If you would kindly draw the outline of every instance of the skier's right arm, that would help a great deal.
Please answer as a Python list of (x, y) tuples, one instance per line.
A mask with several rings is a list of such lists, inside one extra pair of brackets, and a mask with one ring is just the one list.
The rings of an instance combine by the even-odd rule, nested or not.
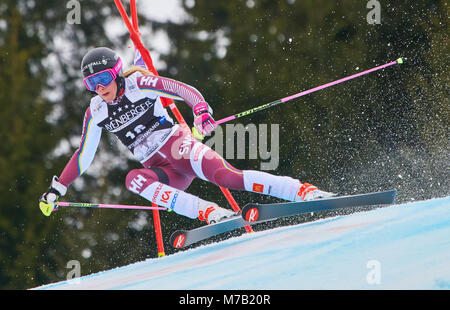
[(59, 178), (55, 175), (53, 178), (50, 186), (45, 193), (41, 196), (39, 206), (44, 215), (49, 216), (55, 208), (60, 197), (64, 195), (71, 183), (87, 169), (91, 164), (93, 160), (100, 141), (102, 129), (93, 121), (92, 115), (89, 106), (85, 113), (80, 145), (64, 168)]
[(193, 111), (194, 121), (194, 125), (202, 135), (208, 135), (218, 126), (212, 116), (213, 112), (212, 108), (205, 100), (201, 93), (193, 87), (187, 84), (171, 79), (159, 76), (147, 75), (137, 77), (137, 85), (141, 91), (149, 91), (166, 98), (170, 98), (176, 100), (184, 100)]

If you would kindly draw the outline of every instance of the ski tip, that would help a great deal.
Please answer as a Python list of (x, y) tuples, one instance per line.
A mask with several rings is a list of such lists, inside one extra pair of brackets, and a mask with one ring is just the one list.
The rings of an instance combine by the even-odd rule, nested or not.
[(186, 237), (185, 233), (182, 231), (178, 231), (180, 232), (175, 232), (171, 237), (171, 242), (173, 247), (176, 248), (181, 248), (183, 247), (185, 243)]
[(244, 219), (248, 222), (253, 222), (257, 221), (259, 216), (259, 212), (257, 208), (253, 207), (254, 208), (250, 208), (246, 211)]
[(391, 191), (392, 193), (392, 203), (394, 203), (397, 195), (397, 190), (395, 189)]
[(397, 64), (403, 64), (403, 58), (398, 58), (397, 60)]

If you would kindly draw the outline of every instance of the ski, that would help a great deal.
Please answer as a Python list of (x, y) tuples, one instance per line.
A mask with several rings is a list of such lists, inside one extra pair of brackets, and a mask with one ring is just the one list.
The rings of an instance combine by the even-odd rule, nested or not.
[(297, 215), (305, 213), (325, 211), (330, 210), (349, 207), (360, 206), (390, 204), (394, 202), (396, 194), (396, 190), (389, 191), (356, 195), (342, 196), (325, 199), (321, 199), (304, 202), (292, 202), (284, 203), (264, 204), (250, 203), (244, 206), (241, 214), (217, 223), (207, 225), (191, 230), (178, 230), (173, 233), (170, 238), (170, 242), (174, 248), (183, 248), (206, 239), (229, 231), (247, 226), (288, 216)]
[(244, 220), (251, 223), (256, 223), (280, 218), (290, 216), (314, 212), (326, 211), (343, 208), (361, 206), (391, 204), (395, 201), (397, 190), (391, 190), (387, 191), (355, 195), (341, 196), (325, 199), (319, 199), (310, 201), (266, 204), (250, 203), (244, 206), (241, 215)]
[(240, 228), (249, 225), (239, 214), (233, 217), (213, 224), (207, 225), (191, 230), (178, 230), (173, 233), (170, 238), (170, 242), (174, 248), (181, 248), (186, 247), (192, 244), (225, 232)]

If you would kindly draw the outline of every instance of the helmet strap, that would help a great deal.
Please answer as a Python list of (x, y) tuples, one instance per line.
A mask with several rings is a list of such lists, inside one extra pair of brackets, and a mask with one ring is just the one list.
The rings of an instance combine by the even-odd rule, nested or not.
[(124, 94), (125, 88), (125, 79), (121, 76), (118, 75), (115, 80), (117, 84), (117, 89), (115, 101), (119, 101), (119, 97), (120, 97)]

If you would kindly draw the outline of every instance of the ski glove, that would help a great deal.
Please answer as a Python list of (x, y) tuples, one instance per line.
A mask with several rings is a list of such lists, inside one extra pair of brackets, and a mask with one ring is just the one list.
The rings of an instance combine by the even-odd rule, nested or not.
[(205, 102), (200, 102), (193, 107), (194, 121), (194, 125), (197, 129), (203, 136), (208, 135), (218, 126), (212, 116), (213, 112), (211, 107)]
[(50, 216), (50, 215), (57, 205), (58, 199), (66, 193), (67, 187), (59, 182), (58, 176), (54, 176), (50, 186), (45, 193), (41, 196), (39, 204), (40, 209), (45, 216)]

